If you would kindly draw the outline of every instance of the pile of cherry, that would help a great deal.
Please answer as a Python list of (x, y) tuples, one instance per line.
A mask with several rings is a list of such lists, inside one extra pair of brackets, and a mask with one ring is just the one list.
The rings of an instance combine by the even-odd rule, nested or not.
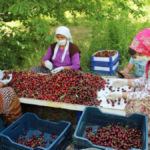
[(118, 51), (111, 50), (109, 51), (100, 51), (95, 54), (94, 57), (110, 57), (114, 56), (117, 52)]
[(99, 106), (100, 102), (97, 98), (97, 91), (104, 88), (105, 86), (106, 81), (101, 78), (102, 77), (91, 75), (93, 74), (88, 73), (84, 73), (80, 71), (76, 70), (64, 70), (56, 74), (42, 75), (31, 72), (21, 71), (10, 71), (5, 73), (5, 77), (3, 78), (7, 78), (8, 74), (11, 73), (13, 74), (13, 78), (9, 84), (7, 85), (13, 87), (16, 93), (17, 93), (18, 97), (31, 98), (50, 101), (59, 102), (69, 103), (74, 104), (83, 104), (89, 106)]
[(26, 135), (26, 133), (25, 131), (23, 135), (25, 136), (21, 136), (19, 139), (15, 141), (16, 143), (24, 145), (32, 148), (36, 148), (37, 146), (44, 147), (44, 148), (50, 146), (57, 137), (55, 135), (51, 134), (50, 137), (46, 137), (47, 140), (44, 140), (44, 132), (40, 132), (40, 134), (38, 135), (33, 134), (33, 135), (29, 137), (29, 136)]
[(137, 129), (127, 127), (123, 127), (118, 125), (114, 125), (112, 122), (111, 124), (105, 127), (101, 126), (98, 127), (97, 131), (93, 131), (92, 127), (87, 127), (86, 129), (87, 135), (86, 133), (86, 138), (92, 142), (93, 144), (103, 146), (112, 148), (120, 150), (127, 150), (131, 148), (143, 149), (142, 148), (142, 132), (137, 130)]

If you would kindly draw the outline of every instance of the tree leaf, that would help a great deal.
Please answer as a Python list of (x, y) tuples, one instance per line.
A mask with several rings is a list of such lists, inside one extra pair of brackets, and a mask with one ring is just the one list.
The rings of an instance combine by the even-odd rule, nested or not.
[(9, 11), (12, 12), (16, 6), (16, 4), (13, 4), (10, 8), (9, 6)]
[(23, 14), (24, 12), (24, 8), (25, 7), (21, 6), (19, 8), (19, 14)]
[(49, 36), (46, 36), (45, 39), (45, 41), (48, 41), (49, 40)]
[(47, 4), (43, 1), (42, 0), (40, 6), (43, 7), (47, 12), (48, 9)]
[(13, 14), (16, 15), (17, 15), (18, 11), (18, 7), (19, 9), (18, 5), (15, 5), (14, 9), (13, 10)]

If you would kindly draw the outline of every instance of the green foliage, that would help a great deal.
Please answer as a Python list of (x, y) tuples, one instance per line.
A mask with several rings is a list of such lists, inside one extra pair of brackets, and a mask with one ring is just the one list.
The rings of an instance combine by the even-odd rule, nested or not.
[[(86, 28), (88, 28), (90, 32), (86, 35), (86, 39), (80, 41), (76, 41), (82, 51), (81, 64), (85, 71), (90, 71), (90, 56), (96, 51), (100, 49), (119, 49), (122, 55), (122, 59), (128, 59), (127, 48), (128, 50), (128, 44), (130, 44), (134, 34), (138, 30), (135, 30), (136, 25), (131, 23), (131, 17), (136, 19), (146, 14), (142, 7), (146, 4), (145, 1), (133, 0), (130, 1), (126, 0), (110, 0), (108, 1), (102, 0), (41, 0), (43, 1), (37, 0), (30, 1), (22, 0), (7, 0), (0, 0), (0, 19), (2, 20), (0, 24), (0, 53), (1, 51), (0, 60), (0, 69), (13, 69), (17, 66), (21, 68), (24, 64), (28, 62), (32, 65), (35, 63), (30, 61), (35, 61), (35, 57), (39, 54), (41, 55), (43, 50), (47, 49), (50, 44), (54, 41), (54, 32), (52, 32), (52, 27), (60, 25), (67, 25), (71, 23), (65, 14), (67, 12), (73, 16), (73, 24), (70, 25), (79, 25), (78, 20), (77, 14), (80, 14), (86, 18), (86, 22), (83, 21), (83, 17), (81, 20), (82, 25)], [(6, 23), (11, 21), (20, 21), (21, 26), (12, 27)], [(44, 54), (47, 52), (45, 50)], [(39, 61), (40, 57), (37, 60)]]
[[(129, 1), (124, 1), (124, 3), (120, 1), (110, 1), (107, 3), (103, 3), (101, 10), (101, 15), (102, 13), (104, 17), (102, 17), (98, 18), (99, 14), (95, 15), (91, 20), (95, 18), (91, 23), (91, 29), (87, 36), (86, 41), (87, 42), (81, 44), (85, 46), (83, 47), (87, 47), (82, 51), (82, 61), (81, 59), (82, 68), (84, 68), (84, 71), (91, 72), (91, 65), (90, 67), (91, 61), (91, 56), (96, 52), (100, 50), (119, 50), (120, 54), (120, 60), (121, 64), (119, 68), (124, 68), (127, 64), (129, 60), (130, 56), (128, 53), (128, 49), (134, 37), (139, 31), (149, 27), (148, 18), (144, 21), (139, 21), (141, 16), (140, 12), (141, 10), (139, 9), (135, 9), (135, 12), (132, 7), (136, 7), (133, 5), (135, 5), (141, 8), (144, 3), (140, 3), (139, 1), (132, 1), (134, 2), (132, 6), (130, 7), (128, 5)], [(143, 17), (146, 13), (146, 10), (144, 13), (142, 10), (142, 12)], [(109, 7), (111, 7), (109, 9), (105, 9)], [(131, 13), (128, 12), (133, 12)]]
[[(46, 44), (49, 40), (53, 42), (54, 40), (52, 35), (45, 34), (42, 36), (39, 35), (44, 33), (42, 32), (47, 32), (46, 29), (47, 28), (42, 28), (38, 27), (41, 25), (37, 24), (36, 26), (32, 26), (30, 25), (30, 28), (26, 28), (28, 30), (22, 30), (21, 28), (17, 27), (12, 27), (8, 25), (0, 24), (1, 32), (0, 31), (1, 35), (0, 44), (1, 45), (0, 50), (1, 53), (0, 58), (0, 69), (13, 69), (18, 67), (16, 66), (21, 66), (28, 61), (29, 57), (32, 60), (34, 55), (33, 55), (36, 51), (36, 49), (42, 49)], [(24, 23), (25, 27), (26, 27), (30, 24), (34, 23), (32, 22), (27, 22), (25, 25)], [(39, 28), (38, 29), (37, 32), (35, 32), (35, 27)], [(42, 43), (38, 44), (40, 40), (41, 42)]]

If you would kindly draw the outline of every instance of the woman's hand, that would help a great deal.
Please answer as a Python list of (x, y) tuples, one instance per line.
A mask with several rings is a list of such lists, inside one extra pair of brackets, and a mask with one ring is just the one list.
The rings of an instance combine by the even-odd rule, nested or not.
[(1, 89), (4, 85), (4, 83), (0, 81), (0, 87)]
[[(121, 73), (125, 76), (125, 72), (123, 71), (118, 71)], [(118, 72), (118, 76), (121, 78), (124, 78), (119, 74)]]
[(113, 92), (112, 93), (108, 93), (106, 94), (105, 92), (104, 96), (107, 98), (105, 99), (115, 100), (117, 98), (127, 98), (127, 92)]
[(47, 69), (52, 70), (53, 66), (53, 64), (48, 60), (47, 59), (44, 63), (46, 68), (49, 68)]
[(115, 88), (119, 88), (125, 86), (129, 85), (128, 84), (128, 80), (126, 79), (114, 79), (112, 82), (112, 86)]
[(131, 74), (126, 74), (124, 75), (126, 79), (131, 79), (133, 78), (129, 75)]
[(7, 75), (9, 76), (9, 79), (1, 80), (1, 82), (5, 85), (9, 83), (12, 79), (12, 74)]
[(53, 74), (60, 72), (62, 70), (64, 70), (64, 67), (59, 67), (51, 71), (52, 75)]
[(107, 98), (105, 99), (114, 100), (117, 98), (122, 98), (122, 92), (113, 92), (111, 93), (105, 94), (103, 95)]

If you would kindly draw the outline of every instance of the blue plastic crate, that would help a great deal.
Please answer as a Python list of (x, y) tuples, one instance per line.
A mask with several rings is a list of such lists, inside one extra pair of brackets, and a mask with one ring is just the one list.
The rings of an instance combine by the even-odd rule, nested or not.
[[(114, 150), (114, 149), (102, 146), (96, 145), (95, 146), (92, 142), (85, 138), (85, 131), (87, 126), (92, 126), (92, 128), (100, 126), (106, 126), (111, 123), (113, 123), (116, 125), (121, 122), (123, 126), (125, 126), (127, 125), (132, 128), (135, 128), (141, 131), (142, 133), (142, 150), (148, 150), (148, 133), (147, 116), (143, 114), (141, 114), (133, 113), (132, 115), (128, 116), (114, 115), (106, 113), (100, 112), (102, 111), (98, 108), (90, 106), (86, 107), (85, 107), (78, 124), (74, 133), (74, 146), (75, 150), (77, 150), (87, 148), (97, 148), (103, 150)], [(134, 148), (130, 150), (138, 150)]]
[(79, 123), (79, 120), (82, 114), (82, 111), (77, 111), (77, 119)]
[[(1, 115), (0, 118), (0, 132), (2, 132), (4, 128), (3, 125), (1, 118)], [(0, 140), (0, 150), (2, 150), (1, 144), (2, 146), (1, 142), (1, 138)]]
[(1, 115), (0, 118), (0, 132), (2, 132), (4, 128), (3, 125), (1, 118)]
[[(33, 148), (28, 147), (17, 143), (13, 141), (15, 141), (21, 136), (23, 136), (23, 133), (26, 132), (26, 137), (31, 137), (34, 133), (37, 137), (41, 132), (44, 132), (44, 140), (48, 141), (52, 140), (52, 144), (49, 144), (49, 142), (47, 142), (46, 147), (47, 148), (38, 147), (34, 149), (36, 150), (65, 150), (65, 149), (70, 143), (72, 139), (71, 130), (71, 124), (70, 122), (62, 121), (60, 123), (56, 123), (40, 119), (35, 114), (31, 113), (26, 113), (16, 121), (0, 133), (1, 145), (3, 150), (33, 150)], [(52, 139), (50, 135), (53, 134), (57, 137), (56, 139)]]
[[(117, 70), (119, 66), (120, 62), (119, 64), (119, 60), (116, 64), (116, 66), (110, 67), (102, 67), (96, 66), (92, 66), (92, 72), (95, 72), (106, 75), (110, 75), (110, 76), (114, 75), (114, 74)], [(106, 70), (102, 69), (104, 68), (109, 68)], [(101, 69), (98, 69), (99, 67)], [(97, 69), (95, 69), (96, 67)]]
[[(113, 67), (114, 65), (120, 58), (119, 50), (116, 51), (118, 52), (115, 56), (107, 58), (105, 57), (96, 57), (92, 56), (94, 55), (99, 52), (99, 51), (95, 53), (91, 56), (91, 66), (96, 66), (109, 67)], [(102, 51), (104, 50), (99, 50)]]

